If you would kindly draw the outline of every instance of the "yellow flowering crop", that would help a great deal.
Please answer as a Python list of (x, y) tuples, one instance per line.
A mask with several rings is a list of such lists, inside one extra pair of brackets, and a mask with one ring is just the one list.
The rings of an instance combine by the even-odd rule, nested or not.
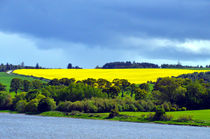
[(127, 79), (129, 82), (138, 84), (143, 83), (149, 81), (155, 81), (160, 77), (166, 77), (177, 76), (183, 74), (198, 72), (206, 72), (209, 70), (199, 70), (179, 69), (19, 69), (21, 70), (17, 70), (13, 71), (13, 73), (18, 74), (37, 77), (42, 77), (48, 79), (53, 79), (55, 78), (59, 79), (64, 78), (74, 78), (77, 80), (81, 80), (89, 78), (95, 78), (93, 79), (103, 78), (108, 80), (111, 81), (116, 78), (121, 79)]

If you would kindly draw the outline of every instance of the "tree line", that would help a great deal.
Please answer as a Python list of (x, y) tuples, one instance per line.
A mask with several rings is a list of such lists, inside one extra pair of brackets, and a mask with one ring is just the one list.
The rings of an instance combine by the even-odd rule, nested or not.
[[(7, 92), (4, 85), (0, 83), (0, 109), (9, 109), (21, 112), (36, 113), (45, 111), (56, 110), (67, 112), (75, 111), (88, 112), (108, 112), (117, 107), (121, 111), (155, 111), (160, 107), (167, 111), (171, 111), (191, 109), (210, 109), (210, 83), (203, 80), (194, 80), (186, 78), (171, 78), (167, 77), (158, 79), (154, 84), (144, 83), (139, 85), (131, 83), (125, 79), (115, 79), (111, 82), (105, 79), (96, 79), (90, 78), (81, 81), (77, 81), (73, 78), (69, 79), (65, 78), (61, 79), (54, 79), (45, 84), (39, 80), (29, 81), (15, 78), (11, 81), (10, 92)], [(12, 97), (11, 92), (15, 92), (16, 95)]]
[(3, 64), (3, 62), (0, 66), (0, 72), (5, 72), (10, 70), (23, 69), (43, 69), (43, 67), (39, 66), (38, 62), (35, 66), (25, 66), (23, 61), (22, 63), (18, 65), (8, 64), (10, 63)]
[[(133, 68), (179, 68), (183, 69), (190, 68), (204, 68), (204, 67), (200, 65), (194, 66), (185, 65), (181, 65), (181, 63), (173, 64), (162, 64), (159, 66), (158, 64), (143, 62), (144, 63), (139, 63), (134, 61), (134, 62), (127, 61), (125, 62), (112, 62), (104, 64), (102, 67), (97, 66), (96, 68), (109, 69), (118, 69)], [(209, 68), (210, 66), (210, 65), (206, 65), (206, 68)]]

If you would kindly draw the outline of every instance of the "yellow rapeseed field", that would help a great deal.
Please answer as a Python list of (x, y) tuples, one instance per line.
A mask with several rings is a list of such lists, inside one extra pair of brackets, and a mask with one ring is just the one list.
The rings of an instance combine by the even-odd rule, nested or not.
[(183, 74), (198, 72), (205, 72), (209, 70), (199, 70), (179, 69), (19, 69), (21, 70), (17, 70), (13, 71), (13, 73), (18, 74), (37, 77), (42, 77), (48, 79), (53, 79), (55, 78), (59, 79), (64, 78), (74, 78), (77, 80), (81, 80), (89, 78), (95, 78), (93, 79), (103, 78), (108, 80), (111, 81), (116, 78), (121, 79), (127, 79), (129, 82), (138, 84), (143, 83), (149, 81), (155, 81), (160, 77), (166, 77), (177, 76)]

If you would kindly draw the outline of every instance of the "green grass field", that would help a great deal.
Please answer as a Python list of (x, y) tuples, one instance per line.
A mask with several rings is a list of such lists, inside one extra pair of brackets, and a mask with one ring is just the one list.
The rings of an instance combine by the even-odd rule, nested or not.
[[(189, 115), (193, 116), (193, 120), (202, 120), (206, 121), (210, 123), (210, 110), (194, 110), (192, 111), (180, 111), (170, 112), (166, 112), (166, 114), (171, 115), (175, 118), (173, 119), (176, 120), (181, 116), (186, 115), (184, 116)], [(145, 115), (149, 113), (150, 112), (122, 112), (119, 114), (130, 116), (141, 117), (141, 115), (145, 114)]]
[[(172, 115), (173, 117), (174, 118), (170, 121), (154, 121), (144, 120), (146, 119), (142, 118), (142, 115), (147, 115), (152, 112), (120, 112), (120, 116), (115, 117), (111, 119), (108, 119), (109, 113), (81, 113), (79, 112), (75, 114), (70, 114), (72, 113), (67, 114), (62, 112), (54, 111), (46, 112), (39, 114), (43, 116), (63, 117), (79, 118), (86, 119), (108, 120), (125, 121), (129, 122), (133, 122), (150, 123), (150, 122), (154, 123), (169, 124), (184, 125), (203, 126), (210, 126), (210, 109), (207, 110), (201, 110), (185, 111), (167, 112), (168, 115)], [(179, 122), (175, 121), (181, 116), (184, 116), (182, 115), (191, 115), (192, 117), (192, 121), (184, 122)]]
[(23, 80), (31, 80), (29, 81), (36, 80), (34, 78), (30, 77), (26, 77), (18, 75), (10, 74), (8, 74), (4, 72), (0, 72), (0, 83), (1, 83), (5, 85), (6, 85), (7, 92), (8, 90), (9, 92), (11, 80), (14, 78), (19, 78)]

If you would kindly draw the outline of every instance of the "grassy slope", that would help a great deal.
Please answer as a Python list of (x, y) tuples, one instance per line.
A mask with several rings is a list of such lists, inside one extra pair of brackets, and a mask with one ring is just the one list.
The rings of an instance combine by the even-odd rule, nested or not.
[[(183, 111), (171, 112), (167, 112), (167, 114), (171, 115), (174, 117), (172, 121), (153, 121), (153, 123), (171, 124), (184, 125), (204, 126), (210, 126), (210, 110), (196, 110), (194, 111)], [(48, 112), (45, 112), (40, 114), (40, 115), (45, 116), (64, 117), (80, 118), (89, 119), (93, 119), (104, 120), (108, 118), (109, 113), (78, 113), (73, 115), (71, 114), (66, 114), (62, 112), (52, 111)], [(141, 123), (148, 122), (152, 122), (142, 118), (142, 115), (146, 115), (150, 113), (151, 112), (121, 112), (120, 115), (112, 119), (108, 119), (111, 120), (123, 121), (134, 122), (143, 122)], [(182, 116), (185, 115), (192, 115), (193, 117), (193, 121), (185, 122), (178, 122), (176, 121), (178, 117)]]
[(34, 78), (30, 77), (26, 77), (18, 75), (8, 74), (4, 72), (0, 72), (0, 83), (1, 83), (7, 86), (7, 90), (9, 91), (10, 87), (10, 83), (13, 78), (19, 78), (23, 80), (31, 80), (29, 81), (34, 80), (36, 80)]

